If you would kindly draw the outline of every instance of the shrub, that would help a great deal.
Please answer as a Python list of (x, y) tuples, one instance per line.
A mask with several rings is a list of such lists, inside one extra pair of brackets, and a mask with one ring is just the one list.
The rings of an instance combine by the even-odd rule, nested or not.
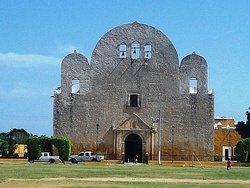
[(63, 161), (61, 162), (68, 161), (71, 153), (71, 142), (68, 138), (64, 137), (60, 137), (62, 138), (55, 138), (53, 141), (53, 143), (58, 150), (59, 154), (59, 158)]
[(245, 138), (247, 139), (243, 139), (238, 142), (236, 146), (236, 157), (237, 161), (244, 162), (246, 162), (248, 158), (248, 154), (250, 149), (250, 138)]
[(35, 160), (39, 159), (41, 151), (41, 146), (40, 141), (38, 137), (29, 137), (29, 139), (27, 141), (28, 154), (28, 158), (29, 162), (33, 162)]
[(222, 161), (222, 156), (216, 155), (214, 157), (214, 161)]
[(52, 143), (57, 148), (59, 153), (59, 158), (63, 161), (61, 162), (68, 161), (69, 159), (69, 157), (71, 153), (71, 143), (69, 139), (65, 137), (57, 138), (50, 138), (43, 136), (39, 137), (30, 137), (27, 142), (28, 148), (28, 153), (29, 161), (32, 162), (35, 160), (39, 159), (41, 151), (47, 151), (51, 153), (52, 153)]

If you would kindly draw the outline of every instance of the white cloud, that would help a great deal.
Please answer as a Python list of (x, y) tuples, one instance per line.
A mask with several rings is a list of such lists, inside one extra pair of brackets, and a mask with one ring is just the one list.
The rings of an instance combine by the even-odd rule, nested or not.
[(60, 65), (62, 58), (59, 58), (51, 56), (47, 56), (35, 54), (20, 54), (14, 53), (10, 52), (12, 53), (0, 53), (0, 66), (20, 67), (29, 67), (46, 66), (50, 65), (48, 66)]

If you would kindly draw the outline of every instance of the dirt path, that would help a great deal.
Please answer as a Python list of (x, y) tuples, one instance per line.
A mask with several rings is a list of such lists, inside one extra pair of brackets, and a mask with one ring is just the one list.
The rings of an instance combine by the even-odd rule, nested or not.
[(59, 178), (52, 178), (32, 179), (7, 179), (6, 182), (14, 182), (18, 181), (18, 182), (22, 181), (29, 182), (41, 182), (46, 181), (44, 182), (53, 181), (65, 181), (70, 180), (77, 181), (81, 181), (108, 182), (108, 181), (115, 182), (165, 182), (174, 183), (178, 182), (181, 183), (188, 183), (207, 184), (215, 183), (222, 184), (249, 184), (250, 186), (250, 180), (224, 180), (226, 179), (221, 180), (217, 180), (197, 179), (175, 179), (165, 178), (167, 179), (161, 178), (66, 178), (63, 177)]

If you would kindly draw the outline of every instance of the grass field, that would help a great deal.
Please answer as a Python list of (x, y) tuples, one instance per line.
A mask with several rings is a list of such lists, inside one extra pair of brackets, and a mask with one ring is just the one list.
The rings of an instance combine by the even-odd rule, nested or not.
[(250, 187), (250, 168), (240, 167), (233, 167), (232, 170), (227, 171), (225, 166), (205, 166), (201, 167), (179, 166), (157, 165), (130, 165), (98, 163), (82, 163), (71, 165), (70, 163), (64, 164), (59, 164), (37, 163), (32, 164), (24, 163), (15, 163), (0, 163), (0, 187), (8, 188), (9, 187), (26, 187), (90, 187), (168, 187), (172, 187), (176, 188), (183, 187), (240, 187)]

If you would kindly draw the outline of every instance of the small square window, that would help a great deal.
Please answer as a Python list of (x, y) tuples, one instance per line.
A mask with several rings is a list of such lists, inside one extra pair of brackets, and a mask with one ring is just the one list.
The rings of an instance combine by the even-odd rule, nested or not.
[(144, 47), (145, 57), (143, 58), (150, 59), (151, 59), (152, 56), (151, 45), (145, 45)]
[(140, 95), (137, 93), (129, 93), (127, 96), (127, 107), (140, 107)]
[(70, 92), (74, 93), (78, 93), (80, 89), (79, 87), (80, 83), (80, 80), (78, 78), (74, 78), (73, 80), (72, 78), (72, 91)]
[(233, 147), (233, 156), (236, 156), (236, 147)]
[(197, 94), (197, 85), (198, 87), (197, 79), (195, 78), (190, 78), (189, 83), (189, 93), (192, 94)]
[(138, 95), (133, 94), (131, 95), (130, 96), (130, 107), (138, 107)]
[(133, 43), (131, 47), (131, 58), (134, 59), (138, 59), (140, 56), (140, 44), (138, 43)]
[(127, 45), (123, 44), (119, 46), (119, 58), (126, 58), (126, 46)]

